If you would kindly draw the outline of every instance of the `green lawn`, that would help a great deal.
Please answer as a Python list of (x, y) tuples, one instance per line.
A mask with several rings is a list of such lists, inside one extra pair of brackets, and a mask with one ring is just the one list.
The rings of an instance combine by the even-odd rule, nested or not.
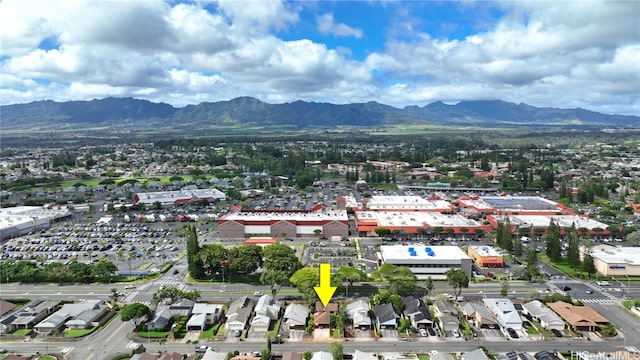
[(144, 331), (140, 331), (139, 330), (138, 335), (143, 338), (148, 338), (157, 339), (166, 338), (168, 335), (168, 331), (148, 331), (150, 332)]
[(94, 331), (93, 327), (90, 329), (70, 329), (64, 330), (64, 337), (81, 337), (86, 335)]
[(201, 332), (199, 339), (212, 339), (218, 330), (218, 329), (220, 326), (220, 324), (215, 324), (215, 325), (208, 329), (208, 330)]
[(280, 328), (280, 319), (278, 319), (272, 326), (272, 330), (268, 331), (267, 336), (268, 340), (269, 339), (277, 337), (278, 333), (278, 329)]
[(527, 334), (534, 335), (536, 335), (540, 333), (532, 326), (528, 326), (526, 329)]
[(12, 336), (21, 337), (28, 335), (33, 330), (29, 329), (18, 329), (11, 334)]

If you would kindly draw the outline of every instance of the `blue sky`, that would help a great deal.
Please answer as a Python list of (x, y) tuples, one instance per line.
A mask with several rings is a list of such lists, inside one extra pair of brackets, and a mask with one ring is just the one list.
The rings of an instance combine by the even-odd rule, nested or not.
[(333, 1), (225, 0), (221, 1), (109, 0), (74, 1), (4, 0), (0, 1), (0, 104), (23, 103), (38, 100), (86, 100), (111, 96), (130, 96), (180, 106), (249, 95), (274, 104), (299, 100), (341, 103), (376, 101), (393, 106), (424, 105), (436, 101), (454, 102), (464, 100), (497, 99), (540, 106), (567, 108), (580, 107), (607, 113), (640, 115), (640, 2), (636, 1), (363, 1)]

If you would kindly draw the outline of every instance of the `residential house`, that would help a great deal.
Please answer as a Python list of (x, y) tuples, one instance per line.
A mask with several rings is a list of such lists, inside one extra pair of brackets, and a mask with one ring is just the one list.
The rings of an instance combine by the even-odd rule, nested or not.
[(282, 355), (282, 360), (303, 360), (303, 354), (299, 352), (284, 352)]
[(337, 314), (339, 310), (339, 304), (334, 302), (329, 302), (326, 307), (323, 305), (321, 301), (316, 301), (315, 306), (315, 312), (317, 313), (324, 312), (328, 312), (333, 315)]
[(242, 308), (232, 314), (228, 314), (225, 326), (228, 331), (244, 330), (248, 324), (253, 310), (250, 308)]
[(136, 354), (132, 355), (131, 360), (156, 360), (158, 359), (158, 355), (157, 354), (143, 353), (139, 353), (141, 354)]
[(255, 314), (261, 316), (265, 316), (272, 320), (278, 319), (281, 309), (279, 303), (276, 302), (271, 295), (262, 295), (258, 301), (255, 307)]
[(436, 300), (434, 304), (434, 311), (436, 316), (439, 317), (446, 314), (447, 315), (458, 316), (458, 309), (451, 303), (447, 301), (443, 300)]
[(309, 316), (309, 309), (305, 306), (298, 304), (293, 303), (287, 306), (285, 310), (283, 318), (283, 322), (288, 325), (289, 329), (304, 330), (307, 324), (307, 320)]
[(333, 360), (333, 357), (331, 353), (322, 351), (317, 351), (319, 352), (314, 352), (311, 358), (311, 360)]
[(459, 356), (459, 360), (489, 360), (489, 358), (486, 354), (482, 349), (477, 349), (472, 351), (464, 353)]
[(209, 349), (203, 354), (203, 355), (200, 360), (226, 360), (226, 355), (228, 355), (224, 352), (217, 352), (213, 350)]
[(435, 322), (431, 313), (428, 307), (425, 303), (422, 298), (416, 298), (412, 296), (407, 296), (402, 299), (404, 306), (404, 313), (405, 317), (409, 318), (413, 327), (415, 327), (419, 329), (424, 328), (430, 328), (435, 326)]
[(488, 310), (483, 304), (471, 302), (467, 302), (462, 308), (462, 312), (465, 317), (467, 321), (471, 322), (473, 326), (479, 329), (484, 328), (495, 328), (498, 326), (496, 321)]
[(348, 318), (352, 320), (354, 329), (371, 330), (372, 321), (369, 315), (369, 305), (365, 300), (361, 299), (355, 301), (351, 303), (346, 305), (346, 313)]
[(11, 324), (10, 327), (14, 329), (29, 329), (34, 327), (38, 323), (48, 316), (55, 312), (58, 309), (60, 302), (54, 301), (34, 300), (23, 307), (13, 314), (15, 318)]
[(394, 329), (398, 326), (397, 322), (400, 317), (395, 309), (391, 303), (381, 304), (375, 307), (373, 311), (376, 321), (376, 323), (379, 329)]
[(568, 323), (571, 328), (582, 331), (597, 331), (598, 326), (610, 324), (609, 320), (588, 306), (577, 306), (561, 301), (546, 304), (551, 309)]
[(5, 335), (14, 332), (17, 328), (14, 324), (14, 322), (17, 318), (15, 314), (10, 314), (0, 319), (0, 335)]
[(550, 330), (555, 329), (560, 331), (565, 329), (565, 322), (553, 311), (549, 308), (545, 306), (538, 300), (534, 300), (527, 303), (523, 304), (523, 314), (532, 318), (538, 321), (541, 325), (543, 327)]
[(364, 352), (359, 350), (355, 350), (355, 352), (352, 358), (354, 360), (378, 360), (378, 358), (377, 354), (368, 352)]
[(195, 303), (194, 301), (187, 299), (182, 299), (178, 302), (170, 305), (168, 307), (171, 312), (173, 316), (187, 317), (191, 316), (193, 307), (194, 307)]
[(9, 313), (15, 309), (16, 305), (12, 303), (5, 300), (0, 299), (0, 317), (1, 317)]
[(147, 321), (147, 329), (152, 331), (153, 330), (167, 330), (172, 318), (172, 314), (168, 307), (158, 307), (155, 312), (154, 316), (151, 321)]
[(255, 315), (251, 321), (250, 325), (251, 327), (251, 331), (256, 332), (264, 332), (266, 333), (269, 329), (269, 325), (270, 327), (271, 320), (268, 316), (260, 315)]
[(322, 311), (324, 312), (317, 312), (315, 313), (313, 318), (314, 324), (314, 328), (319, 329), (329, 329), (330, 327), (330, 318), (331, 314), (327, 311)]
[(232, 331), (239, 330), (244, 330), (249, 322), (250, 317), (256, 304), (255, 300), (253, 300), (246, 296), (237, 299), (232, 302), (227, 310), (225, 328)]
[(459, 330), (459, 329), (461, 325), (459, 318), (456, 316), (451, 315), (447, 314), (444, 314), (439, 317), (438, 318), (438, 322), (441, 329), (445, 332), (450, 332), (454, 330)]
[(326, 307), (320, 301), (316, 301), (315, 305), (314, 322), (314, 328), (319, 329), (329, 329), (331, 316), (337, 314), (339, 309), (339, 304), (335, 303), (328, 303)]
[(166, 353), (157, 358), (157, 360), (182, 360), (184, 359), (184, 355), (176, 352), (172, 352), (170, 353)]
[(512, 328), (517, 331), (523, 329), (522, 320), (512, 301), (510, 299), (502, 298), (487, 298), (482, 300), (485, 305), (494, 316), (499, 326), (504, 329)]
[(215, 324), (219, 321), (222, 316), (222, 304), (195, 303), (191, 312), (191, 317), (187, 323), (187, 330), (198, 330), (203, 331), (209, 326)]
[(437, 300), (434, 304), (434, 312), (437, 317), (439, 325), (442, 330), (446, 332), (450, 332), (454, 330), (458, 330), (460, 327), (460, 321), (458, 318), (458, 311), (456, 307), (448, 301), (442, 300)]
[(254, 300), (247, 296), (243, 296), (232, 301), (229, 306), (226, 313), (227, 317), (242, 308), (249, 308), (253, 310), (256, 304), (255, 300)]
[(454, 356), (447, 352), (440, 352), (430, 355), (430, 360), (454, 360)]

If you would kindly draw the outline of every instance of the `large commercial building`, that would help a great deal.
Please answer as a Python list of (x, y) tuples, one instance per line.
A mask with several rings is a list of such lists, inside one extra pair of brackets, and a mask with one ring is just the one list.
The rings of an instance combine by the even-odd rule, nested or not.
[(542, 233), (546, 231), (552, 221), (560, 227), (562, 235), (573, 225), (580, 232), (587, 232), (595, 236), (609, 235), (608, 225), (604, 223), (594, 220), (584, 216), (572, 215), (488, 215), (487, 219), (492, 226), (496, 226), (500, 222), (505, 223), (508, 221), (512, 227), (512, 231), (515, 231), (516, 227), (520, 229), (529, 229), (533, 228), (537, 233)]
[(502, 268), (504, 265), (503, 256), (494, 248), (490, 246), (468, 246), (467, 251), (468, 254), (479, 267), (482, 268), (488, 267), (491, 268)]
[(150, 206), (156, 203), (160, 203), (163, 206), (176, 206), (201, 200), (213, 201), (218, 200), (224, 200), (226, 197), (224, 193), (216, 189), (195, 189), (191, 190), (167, 191), (154, 192), (136, 193), (133, 198), (134, 204), (143, 204), (146, 206)]
[(415, 212), (451, 212), (455, 210), (455, 206), (447, 201), (436, 197), (428, 198), (417, 196), (380, 196), (376, 195), (365, 199), (361, 202), (357, 202), (355, 198), (351, 196), (343, 196), (337, 199), (337, 205), (342, 208), (349, 207), (355, 211), (368, 210), (366, 211), (398, 212), (408, 211)]
[(344, 237), (349, 235), (349, 225), (346, 210), (325, 210), (319, 211), (267, 211), (245, 210), (226, 214), (218, 220), (219, 224), (218, 229), (220, 238), (244, 238), (254, 236), (309, 237), (322, 236), (326, 237), (337, 236)]
[(73, 215), (66, 206), (38, 207), (40, 206), (20, 206), (0, 209), (0, 240), (16, 237), (49, 228), (51, 223), (69, 218)]
[(418, 278), (423, 279), (429, 276), (435, 279), (442, 279), (446, 277), (444, 273), (450, 269), (463, 269), (467, 275), (471, 277), (472, 259), (457, 246), (435, 246), (415, 245), (411, 246), (397, 245), (381, 245), (378, 255), (380, 264), (391, 264), (408, 267)]
[(571, 209), (561, 204), (542, 197), (530, 196), (512, 196), (508, 195), (500, 196), (494, 196), (474, 197), (465, 195), (456, 200), (463, 211), (472, 214), (477, 214), (481, 213), (488, 214), (495, 214), (546, 215), (574, 214)]
[(406, 234), (419, 234), (421, 233), (434, 235), (439, 234), (446, 234), (472, 237), (479, 232), (490, 231), (491, 227), (488, 225), (484, 225), (472, 219), (468, 219), (460, 215), (455, 215), (443, 214), (436, 212), (402, 211), (404, 212), (359, 211), (354, 213), (356, 225), (360, 236), (374, 236), (376, 228), (386, 228), (393, 232), (396, 230)]
[[(600, 275), (607, 277), (624, 277), (640, 276), (640, 248), (636, 247), (620, 247), (604, 244), (593, 246), (590, 250), (591, 255), (594, 259), (594, 263), (597, 271)], [(586, 248), (582, 247), (581, 257), (585, 255)]]

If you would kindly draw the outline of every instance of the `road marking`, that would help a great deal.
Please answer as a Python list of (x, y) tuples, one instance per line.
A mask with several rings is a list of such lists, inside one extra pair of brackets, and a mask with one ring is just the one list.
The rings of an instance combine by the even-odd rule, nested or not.
[(118, 333), (126, 324), (126, 322), (123, 322), (118, 329), (109, 336), (105, 342), (105, 343), (109, 343), (114, 336), (118, 334)]

